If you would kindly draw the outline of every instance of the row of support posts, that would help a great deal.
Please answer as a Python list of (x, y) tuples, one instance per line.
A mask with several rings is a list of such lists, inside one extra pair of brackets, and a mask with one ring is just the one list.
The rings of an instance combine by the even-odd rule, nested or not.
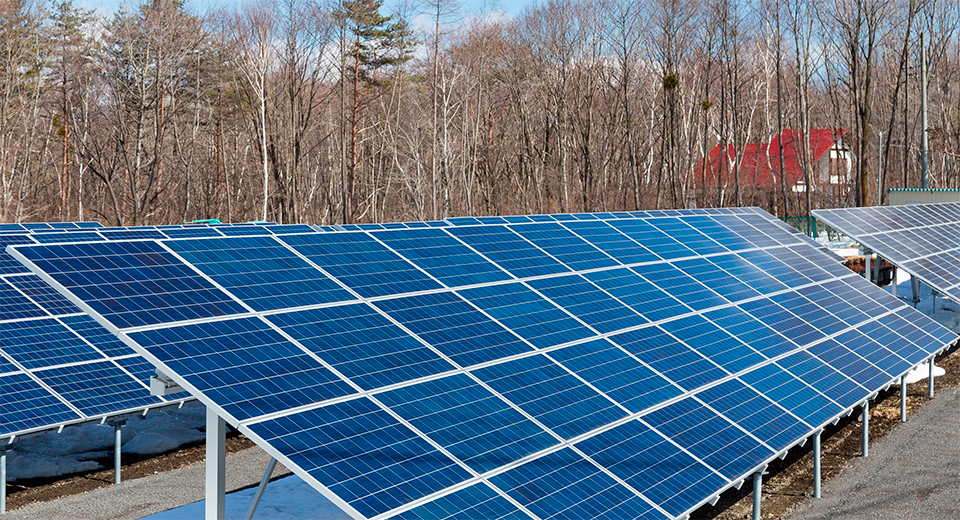
[[(10, 444), (2, 444), (0, 447), (0, 515), (4, 515), (6, 512), (7, 484), (7, 455), (10, 448)], [(114, 483), (118, 485), (121, 481), (121, 429), (126, 420), (110, 421), (109, 423), (114, 429)]]
[[(813, 436), (813, 483), (814, 487), (813, 496), (821, 499), (821, 438), (822, 430), (816, 432)], [(865, 401), (861, 406), (862, 456), (869, 457), (869, 401)], [(762, 470), (754, 473), (753, 519), (759, 520), (760, 515), (762, 480)], [(904, 423), (907, 419), (906, 394), (906, 378), (904, 374), (900, 379), (900, 420)], [(928, 361), (929, 371), (929, 395), (933, 398), (934, 392), (934, 357)]]

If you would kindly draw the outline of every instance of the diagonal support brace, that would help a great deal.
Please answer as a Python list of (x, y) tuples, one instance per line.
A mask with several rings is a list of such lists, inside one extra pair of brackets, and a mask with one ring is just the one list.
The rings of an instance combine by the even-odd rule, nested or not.
[(245, 518), (247, 520), (253, 520), (256, 511), (264, 493), (266, 487), (271, 477), (277, 462), (275, 458), (271, 457), (261, 481), (253, 498), (249, 509)]

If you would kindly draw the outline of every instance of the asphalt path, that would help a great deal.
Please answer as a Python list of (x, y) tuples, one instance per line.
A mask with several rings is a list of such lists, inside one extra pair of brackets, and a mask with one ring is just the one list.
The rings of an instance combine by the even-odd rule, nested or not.
[(908, 421), (895, 427), (885, 437), (870, 445), (869, 458), (856, 457), (839, 476), (823, 484), (821, 499), (808, 498), (784, 519), (789, 520), (826, 519), (867, 520), (899, 518), (933, 520), (960, 519), (960, 415), (960, 389), (945, 389), (909, 416)]

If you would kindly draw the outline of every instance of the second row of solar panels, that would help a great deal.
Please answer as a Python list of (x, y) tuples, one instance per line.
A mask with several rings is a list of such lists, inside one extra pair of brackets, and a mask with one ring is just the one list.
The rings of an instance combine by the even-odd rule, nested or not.
[[(42, 280), (5, 252), (0, 252), (0, 418), (0, 439), (14, 438), (27, 433), (178, 404), (193, 398), (184, 393), (163, 397), (150, 395), (148, 378), (156, 373), (154, 367)], [(97, 223), (82, 222), (78, 223), (33, 223), (0, 225), (0, 244), (64, 242), (83, 242), (177, 237), (282, 235), (288, 233), (315, 233), (311, 227), (300, 225), (143, 226), (119, 229), (103, 227)]]

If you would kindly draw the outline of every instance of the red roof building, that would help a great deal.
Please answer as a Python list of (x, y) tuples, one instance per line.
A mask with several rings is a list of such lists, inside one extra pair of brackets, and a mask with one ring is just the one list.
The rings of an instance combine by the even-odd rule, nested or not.
[[(807, 147), (797, 130), (785, 129), (768, 143), (747, 143), (739, 155), (732, 145), (718, 145), (711, 150), (706, 159), (697, 163), (694, 170), (693, 184), (702, 187), (716, 186), (717, 180), (729, 184), (733, 183), (732, 172), (739, 171), (740, 187), (766, 188), (779, 187), (781, 172), (781, 149), (783, 157), (782, 174), (788, 188), (794, 191), (804, 191), (803, 152)], [(812, 129), (808, 140), (811, 153), (807, 159), (811, 167), (810, 174), (813, 185), (837, 185), (845, 182), (852, 166), (852, 155), (843, 140), (847, 130), (841, 129)]]

